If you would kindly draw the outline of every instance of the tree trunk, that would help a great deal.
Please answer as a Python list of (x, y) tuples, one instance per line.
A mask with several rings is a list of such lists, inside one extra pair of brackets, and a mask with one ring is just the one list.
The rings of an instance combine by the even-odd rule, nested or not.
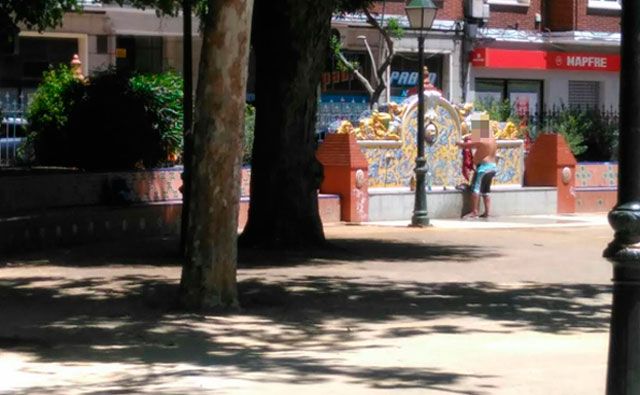
[(253, 0), (208, 0), (209, 13), (205, 18), (205, 24), (197, 90), (190, 194), (189, 231), (187, 237), (187, 257), (183, 268), (180, 289), (180, 299), (183, 305), (190, 309), (202, 309), (216, 307), (232, 307), (237, 305), (236, 263), (237, 259), (237, 230), (240, 188), (240, 175), (247, 69), (251, 24), (251, 15)]
[(335, 6), (334, 0), (264, 0), (256, 2), (256, 13), (254, 39), (256, 58), (256, 120), (255, 139), (252, 159), (251, 198), (248, 221), (241, 239), (243, 245), (269, 247), (299, 247), (324, 243), (324, 235), (318, 209), (317, 191), (322, 179), (322, 167), (315, 157), (316, 144), (315, 127), (318, 95), (317, 88), (328, 52), (331, 16)]

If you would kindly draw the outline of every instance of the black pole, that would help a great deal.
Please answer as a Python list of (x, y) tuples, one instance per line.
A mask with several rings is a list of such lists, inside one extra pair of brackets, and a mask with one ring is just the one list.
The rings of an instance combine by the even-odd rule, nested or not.
[(424, 78), (424, 37), (421, 31), (418, 37), (418, 48), (419, 66), (417, 87), (418, 91), (417, 137), (417, 151), (415, 173), (416, 182), (414, 211), (411, 222), (412, 226), (420, 227), (429, 226), (429, 221), (427, 207), (425, 184), (426, 166), (425, 149), (424, 106), (424, 88), (423, 84)]
[(181, 234), (180, 245), (182, 254), (186, 254), (186, 238), (188, 230), (189, 220), (190, 196), (190, 188), (192, 145), (192, 129), (193, 119), (192, 115), (193, 103), (192, 51), (192, 17), (191, 0), (183, 0), (183, 172), (182, 176), (183, 182), (183, 199), (181, 223)]
[(618, 199), (616, 207), (609, 213), (609, 221), (615, 232), (614, 239), (603, 253), (613, 264), (613, 294), (607, 379), (607, 395), (633, 395), (640, 394), (640, 156), (636, 153), (640, 152), (640, 76), (640, 46), (636, 43), (640, 37), (640, 3), (636, 0), (622, 0), (622, 28), (620, 88), (620, 117)]

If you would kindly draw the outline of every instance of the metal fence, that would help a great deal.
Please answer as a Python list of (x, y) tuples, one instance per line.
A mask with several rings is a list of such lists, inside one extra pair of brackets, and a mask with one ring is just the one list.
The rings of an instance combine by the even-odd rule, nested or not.
[[(544, 109), (540, 112), (529, 116), (525, 118), (529, 136), (533, 141), (540, 133), (561, 133), (574, 130), (580, 132), (584, 137), (588, 139), (590, 135), (595, 136), (600, 135), (613, 137), (617, 135), (619, 127), (619, 114), (618, 110), (612, 107), (608, 108), (603, 107), (597, 108), (592, 108), (561, 106), (553, 106)], [(523, 120), (512, 112), (511, 118)]]
[(25, 131), (27, 122), (25, 116), (26, 101), (21, 97), (11, 96), (8, 93), (0, 97), (0, 166), (4, 167), (17, 165), (18, 156), (18, 150), (25, 138)]
[(369, 108), (368, 98), (360, 96), (338, 96), (322, 100), (318, 105), (316, 129), (316, 133), (323, 134), (331, 129), (336, 129), (342, 120), (349, 120), (352, 124), (357, 125), (358, 121)]

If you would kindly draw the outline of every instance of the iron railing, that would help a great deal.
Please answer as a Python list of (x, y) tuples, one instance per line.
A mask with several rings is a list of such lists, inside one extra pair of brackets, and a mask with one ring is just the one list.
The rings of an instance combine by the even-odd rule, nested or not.
[(25, 131), (27, 122), (25, 116), (26, 101), (21, 97), (10, 96), (8, 92), (4, 96), (0, 96), (0, 166), (4, 167), (16, 165), (18, 160), (18, 150), (25, 138)]
[[(579, 130), (586, 138), (591, 134), (612, 134), (617, 135), (619, 120), (619, 114), (618, 110), (612, 107), (607, 108), (603, 107), (597, 108), (572, 107), (559, 105), (546, 108), (539, 112), (531, 115), (525, 118), (529, 136), (533, 141), (540, 133), (559, 133), (572, 128)], [(513, 112), (509, 118), (519, 120), (523, 119)]]

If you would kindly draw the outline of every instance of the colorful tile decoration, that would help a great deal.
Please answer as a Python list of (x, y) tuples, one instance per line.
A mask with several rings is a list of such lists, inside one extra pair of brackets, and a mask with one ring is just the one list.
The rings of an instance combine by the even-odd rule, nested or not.
[[(399, 127), (400, 144), (382, 146), (372, 141), (359, 141), (362, 149), (369, 162), (369, 187), (409, 187), (414, 171), (416, 154), (417, 116), (417, 98), (413, 96), (400, 105), (408, 109), (403, 119), (405, 127)], [(435, 144), (426, 147), (427, 164), (430, 170), (427, 175), (427, 185), (453, 187), (465, 181), (461, 174), (462, 158), (461, 150), (454, 144), (461, 139), (461, 134), (456, 111), (446, 100), (438, 96), (436, 100), (431, 99), (431, 107), (426, 109), (425, 114), (432, 110), (434, 115), (434, 123), (438, 130)], [(522, 140), (498, 140), (499, 151), (498, 172), (494, 180), (494, 184), (522, 186), (524, 169), (524, 146)], [(391, 124), (396, 126), (401, 123), (394, 119)]]
[(576, 187), (617, 187), (618, 169), (618, 164), (613, 162), (603, 162), (601, 163), (578, 163), (576, 170)]

